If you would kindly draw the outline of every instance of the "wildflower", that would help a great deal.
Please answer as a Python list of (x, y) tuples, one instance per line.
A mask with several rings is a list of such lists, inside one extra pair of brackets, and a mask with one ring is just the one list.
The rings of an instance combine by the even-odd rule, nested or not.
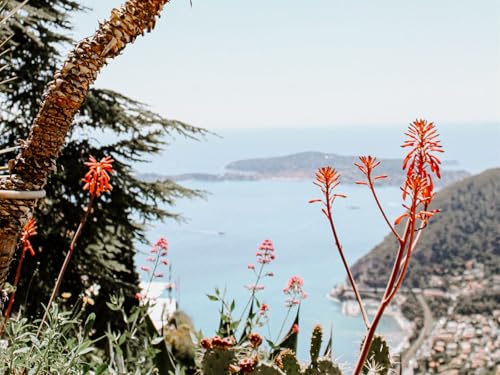
[(253, 264), (248, 264), (247, 268), (251, 270), (254, 270), (255, 269), (255, 265)]
[(254, 332), (249, 334), (249, 340), (253, 348), (255, 348), (259, 347), (262, 343), (263, 340), (261, 336), (257, 333)]
[(292, 307), (292, 306), (300, 304), (301, 300), (306, 299), (308, 294), (304, 292), (302, 288), (304, 283), (303, 279), (298, 276), (292, 276), (289, 280), (286, 287), (283, 290), (284, 294), (290, 296), (285, 303), (287, 307)]
[(112, 190), (112, 186), (109, 181), (110, 181), (110, 175), (113, 171), (112, 164), (114, 161), (111, 157), (107, 156), (98, 161), (93, 157), (93, 156), (89, 156), (89, 161), (84, 163), (89, 169), (82, 180), (85, 184), (82, 190), (88, 190), (91, 196), (99, 197), (101, 194)]
[(274, 251), (274, 247), (272, 242), (273, 241), (265, 239), (259, 247), (259, 250), (256, 254), (257, 258), (257, 262), (263, 264), (267, 264), (274, 260), (275, 258)]
[(167, 259), (161, 259), (161, 263), (166, 266), (170, 263), (169, 262)]
[(155, 278), (160, 278), (164, 277), (164, 274), (160, 272), (155, 272), (154, 275)]
[(155, 261), (155, 257), (150, 256), (146, 258), (146, 261), (149, 262), (153, 262)]
[(268, 304), (263, 303), (260, 305), (259, 314), (262, 316), (264, 316), (269, 309), (269, 308)]
[(303, 285), (304, 285), (304, 282), (302, 278), (298, 276), (292, 276), (289, 280), (286, 288), (284, 288), (284, 290), (285, 294), (289, 294), (293, 291), (297, 290), (301, 290)]
[(160, 237), (157, 241), (154, 246), (159, 249), (166, 253), (168, 250), (168, 243), (165, 237)]
[(268, 272), (267, 271), (266, 276), (270, 277), (273, 277), (274, 276), (274, 272)]
[(293, 334), (297, 334), (299, 331), (299, 325), (297, 324), (293, 324), (292, 328), (291, 330)]
[(238, 364), (239, 366), (241, 371), (245, 374), (251, 373), (253, 370), (255, 365), (255, 361), (251, 358), (247, 358), (249, 357), (241, 359)]
[(149, 272), (150, 270), (150, 268), (146, 266), (141, 266), (140, 269), (145, 272)]
[(143, 295), (141, 293), (137, 292), (134, 296), (135, 299), (139, 301), (141, 301), (143, 299)]

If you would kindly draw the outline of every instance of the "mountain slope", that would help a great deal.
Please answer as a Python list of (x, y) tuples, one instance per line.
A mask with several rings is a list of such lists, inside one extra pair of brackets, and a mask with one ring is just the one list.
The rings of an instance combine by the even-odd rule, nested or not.
[[(465, 261), (472, 259), (484, 264), (486, 274), (498, 274), (500, 270), (500, 168), (488, 170), (478, 175), (465, 179), (440, 190), (433, 201), (433, 208), (440, 208), (443, 212), (434, 216), (422, 237), (417, 248), (412, 257), (409, 270), (404, 282), (404, 286), (423, 287), (428, 286), (429, 275), (458, 274), (463, 271)], [(385, 286), (390, 272), (397, 248), (393, 235), (389, 235), (369, 253), (354, 264), (353, 271), (356, 279), (363, 285), (376, 286)]]

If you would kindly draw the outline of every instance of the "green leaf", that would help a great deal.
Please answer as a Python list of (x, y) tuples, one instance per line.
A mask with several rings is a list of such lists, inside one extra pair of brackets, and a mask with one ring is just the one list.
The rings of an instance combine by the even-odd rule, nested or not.
[(219, 299), (218, 297), (213, 295), (207, 294), (208, 299), (211, 301), (218, 301)]

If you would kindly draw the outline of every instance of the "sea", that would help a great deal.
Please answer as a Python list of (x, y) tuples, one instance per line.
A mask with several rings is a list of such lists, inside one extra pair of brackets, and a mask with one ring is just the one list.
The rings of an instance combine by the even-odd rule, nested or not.
[[(168, 239), (172, 278), (177, 287), (173, 293), (180, 308), (191, 316), (195, 326), (206, 336), (213, 336), (218, 326), (219, 304), (208, 299), (207, 294), (213, 294), (215, 288), (225, 291), (227, 300), (236, 300), (235, 318), (239, 316), (250, 295), (244, 286), (255, 282), (255, 276), (247, 266), (256, 263), (255, 253), (263, 240), (272, 239), (277, 258), (265, 268), (275, 275), (262, 280), (265, 288), (257, 293), (259, 300), (269, 305), (269, 326), (261, 329), (263, 335), (274, 340), (287, 313), (283, 291), (288, 279), (295, 275), (302, 277), (308, 297), (301, 303), (298, 357), (307, 361), (312, 326), (321, 324), (326, 334), (333, 331), (333, 357), (348, 368), (354, 364), (364, 331), (361, 316), (343, 316), (340, 304), (326, 297), (328, 293), (336, 284), (346, 281), (346, 274), (319, 204), (308, 204), (309, 199), (321, 197), (320, 190), (309, 181), (280, 179), (261, 181), (235, 181), (213, 182), (188, 180), (180, 182), (184, 186), (205, 192), (203, 198), (176, 200), (175, 206), (164, 208), (182, 215), (183, 220), (150, 223), (147, 230), (148, 238), (152, 242), (163, 236)], [(306, 151), (317, 151), (350, 155), (371, 155), (383, 158), (403, 157), (404, 151), (400, 147), (407, 126), (371, 125), (367, 126), (340, 126), (324, 127), (209, 130), (213, 133), (198, 141), (183, 138), (169, 139), (164, 152), (146, 163), (136, 165), (137, 173), (154, 173), (165, 175), (199, 172), (208, 173), (222, 173), (229, 162), (241, 159), (277, 156)], [(351, 264), (368, 252), (388, 234), (388, 228), (376, 208), (368, 189), (364, 186), (341, 184), (336, 192), (347, 194), (347, 198), (336, 200), (333, 210), (335, 222), (346, 257)], [(448, 124), (438, 127), (445, 152), (441, 157), (446, 167), (466, 170), (474, 174), (500, 165), (500, 123), (476, 124)], [(378, 188), (379, 197), (390, 219), (402, 213), (400, 188), (393, 186)], [(382, 320), (379, 331), (389, 337), (392, 346), (397, 346), (402, 337), (401, 329), (395, 319), (389, 316)], [(149, 247), (138, 244), (137, 266), (145, 265)], [(293, 313), (288, 316), (287, 329), (292, 323)], [(139, 271), (144, 282), (148, 277), (144, 272)]]

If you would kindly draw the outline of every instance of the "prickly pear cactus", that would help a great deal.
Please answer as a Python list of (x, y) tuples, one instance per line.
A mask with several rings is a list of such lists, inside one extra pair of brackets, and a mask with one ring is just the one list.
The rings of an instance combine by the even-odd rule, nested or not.
[(288, 374), (279, 369), (276, 365), (267, 363), (259, 363), (256, 367), (250, 374), (251, 375), (285, 375)]
[(319, 359), (316, 363), (312, 364), (305, 370), (304, 374), (307, 375), (342, 375), (340, 368), (329, 358), (324, 357)]
[(377, 375), (387, 375), (392, 364), (391, 363), (389, 348), (385, 340), (382, 336), (376, 335), (373, 340), (363, 370), (363, 374), (369, 374), (371, 369), (375, 370)]
[(321, 348), (322, 342), (322, 329), (320, 325), (316, 325), (313, 329), (311, 340), (310, 351), (311, 364), (313, 364), (317, 363), (319, 356)]
[(280, 358), (284, 372), (288, 375), (299, 375), (301, 374), (301, 370), (300, 365), (296, 357), (295, 352), (289, 349), (284, 349), (280, 354)]
[(202, 362), (203, 375), (222, 375), (229, 374), (229, 367), (235, 360), (235, 353), (232, 349), (227, 350), (215, 348), (206, 351), (203, 357)]

